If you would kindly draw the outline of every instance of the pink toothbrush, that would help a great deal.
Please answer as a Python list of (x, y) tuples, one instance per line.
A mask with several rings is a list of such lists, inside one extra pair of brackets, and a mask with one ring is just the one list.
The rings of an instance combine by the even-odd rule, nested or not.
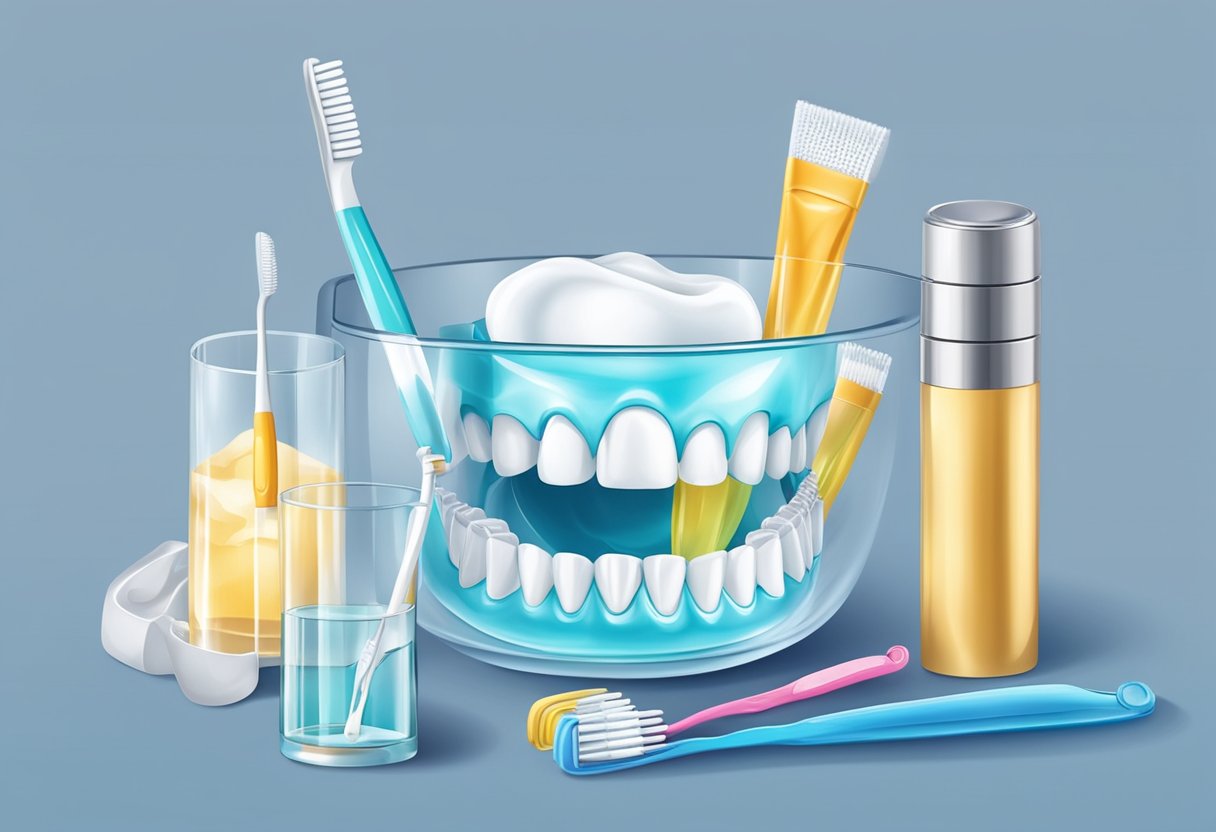
[(818, 696), (861, 682), (895, 672), (905, 667), (909, 659), (909, 651), (900, 644), (890, 648), (885, 655), (859, 658), (814, 672), (776, 689), (707, 708), (670, 725), (664, 733), (670, 737), (712, 720), (729, 716), (762, 712), (783, 705)]
[(687, 717), (669, 726), (662, 724), (662, 711), (639, 711), (619, 692), (609, 692), (602, 688), (558, 694), (538, 700), (530, 710), (527, 722), (528, 739), (539, 750), (551, 749), (558, 721), (566, 714), (578, 715), (583, 731), (594, 732), (612, 731), (615, 738), (621, 732), (644, 737), (646, 742), (657, 742), (712, 720), (733, 715), (756, 713), (817, 696), (864, 681), (895, 672), (905, 667), (909, 659), (908, 649), (896, 644), (883, 655), (859, 658), (817, 671), (773, 690), (714, 706)]

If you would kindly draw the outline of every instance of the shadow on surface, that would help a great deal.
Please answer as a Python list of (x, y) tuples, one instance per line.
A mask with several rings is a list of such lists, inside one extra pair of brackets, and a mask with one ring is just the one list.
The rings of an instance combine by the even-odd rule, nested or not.
[(258, 685), (246, 700), (258, 700), (273, 697), (277, 699), (280, 692), (280, 682), (281, 676), (279, 667), (266, 667), (260, 669)]

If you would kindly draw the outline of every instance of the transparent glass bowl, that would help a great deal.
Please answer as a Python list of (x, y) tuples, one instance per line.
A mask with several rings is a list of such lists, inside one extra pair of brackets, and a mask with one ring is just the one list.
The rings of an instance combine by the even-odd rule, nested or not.
[[(697, 610), (687, 589), (674, 615), (657, 614), (644, 584), (624, 614), (608, 614), (594, 585), (583, 608), (567, 614), (551, 592), (540, 607), (526, 605), (519, 589), (504, 598), (490, 598), (486, 582), (461, 587), (459, 559), (451, 557), (442, 517), (432, 524), (423, 556), (417, 623), (469, 655), (498, 665), (536, 672), (621, 677), (667, 676), (702, 672), (745, 663), (794, 643), (822, 625), (842, 604), (858, 580), (875, 536), (890, 478), (901, 403), (916, 383), (919, 279), (875, 267), (843, 265), (829, 332), (820, 336), (739, 343), (656, 347), (572, 346), (476, 341), (474, 322), (484, 317), (487, 296), (502, 278), (541, 257), (434, 264), (398, 270), (396, 276), (419, 332), (415, 338), (372, 329), (352, 276), (328, 281), (319, 293), (317, 330), (347, 348), (347, 473), (351, 478), (418, 484), (416, 450), (386, 358), (386, 350), (423, 351), (454, 453), (452, 469), (439, 480), (458, 502), (504, 519), (520, 542), (595, 558), (606, 552), (638, 556), (669, 552), (671, 489), (635, 490), (602, 488), (596, 478), (575, 487), (542, 483), (535, 468), (514, 476), (499, 477), (469, 423), (496, 427), (495, 415), (509, 415), (538, 440), (552, 415), (568, 415), (595, 454), (606, 423), (626, 406), (648, 406), (665, 416), (680, 451), (692, 427), (711, 420), (722, 426), (728, 451), (748, 415), (767, 412), (770, 432), (786, 425), (793, 435), (832, 394), (838, 345), (851, 340), (893, 355), (892, 374), (867, 438), (826, 523), (822, 553), (800, 581), (788, 576), (779, 598), (757, 589), (754, 602), (741, 606), (726, 594), (711, 615)], [(772, 258), (655, 256), (675, 272), (719, 274), (741, 283), (764, 313), (773, 264)], [(785, 504), (805, 474), (766, 477), (754, 489), (734, 545)]]

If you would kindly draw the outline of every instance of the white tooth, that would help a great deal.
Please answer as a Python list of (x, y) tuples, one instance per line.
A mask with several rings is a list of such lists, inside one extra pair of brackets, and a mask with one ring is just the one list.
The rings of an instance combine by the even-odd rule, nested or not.
[(814, 556), (812, 533), (809, 508), (801, 508), (793, 522), (799, 538), (801, 552), (803, 556), (804, 566), (809, 570), (812, 564)]
[(641, 583), (642, 577), (642, 559), (625, 554), (607, 553), (598, 557), (594, 563), (594, 570), (596, 585), (605, 605), (611, 613), (618, 614), (624, 612), (630, 605)]
[(571, 614), (576, 612), (582, 607), (594, 577), (594, 567), (592, 562), (581, 554), (566, 552), (557, 552), (552, 559), (554, 584), (560, 605), (564, 611)]
[(538, 606), (545, 600), (554, 584), (552, 556), (544, 550), (532, 544), (520, 544), (518, 548), (519, 574), (525, 603), (531, 606)]
[(787, 519), (794, 527), (798, 538), (800, 551), (803, 557), (804, 565), (809, 568), (813, 556), (811, 530), (809, 522), (809, 504), (796, 504), (792, 502), (778, 511), (777, 516)]
[(581, 484), (594, 476), (596, 468), (589, 446), (581, 433), (565, 415), (552, 416), (546, 423), (540, 443), (537, 465), (539, 479), (548, 484), (566, 486)]
[(532, 468), (537, 462), (539, 443), (518, 420), (511, 416), (497, 413), (493, 418), (491, 434), (491, 443), (495, 470), (501, 477), (508, 477), (520, 474)]
[(788, 427), (782, 426), (769, 437), (766, 464), (766, 473), (770, 478), (779, 479), (787, 474), (790, 460), (792, 439)]
[(805, 564), (797, 531), (793, 523), (785, 517), (775, 516), (763, 521), (762, 528), (772, 530), (776, 532), (780, 541), (782, 557), (783, 571), (796, 581), (800, 581), (805, 573)]
[(509, 531), (505, 522), (499, 519), (483, 518), (473, 521), (468, 527), (465, 536), (464, 550), (459, 567), (459, 582), (462, 587), (469, 589), (487, 578), (487, 552), (491, 536), (497, 533), (505, 533)]
[(744, 484), (755, 485), (761, 481), (764, 475), (768, 446), (768, 414), (763, 412), (757, 412), (748, 417), (736, 437), (728, 467), (730, 475)]
[(655, 554), (642, 559), (647, 591), (656, 610), (663, 615), (672, 615), (677, 610), (683, 590), (688, 562), (684, 557), (670, 554)]
[(793, 436), (791, 442), (790, 471), (794, 473), (801, 473), (807, 466), (807, 443), (806, 428), (803, 424)]
[(824, 503), (822, 499), (816, 498), (810, 510), (810, 524), (812, 539), (812, 544), (813, 556), (818, 556), (822, 552), (823, 546), (824, 524)]
[(454, 493), (436, 488), (436, 493), (439, 504), (441, 519), (446, 539), (450, 539), (452, 525), (456, 510), (464, 505)]
[(464, 553), (470, 524), (486, 517), (484, 510), (478, 507), (466, 505), (455, 510), (450, 533), (448, 537), (449, 555), (451, 562), (458, 568)]
[(629, 489), (653, 489), (670, 487), (676, 482), (678, 466), (673, 436), (665, 419), (651, 408), (636, 406), (623, 409), (611, 419), (601, 439), (596, 457), (597, 477), (603, 487)]
[(475, 461), (484, 463), (489, 461), (492, 457), (492, 447), (490, 430), (484, 419), (474, 413), (470, 412), (464, 415), (462, 419), (470, 457)]
[(711, 613), (718, 609), (721, 601), (725, 575), (726, 553), (723, 549), (698, 556), (690, 561), (687, 568), (687, 583), (694, 601), (704, 612)]
[(679, 479), (690, 484), (700, 486), (712, 486), (722, 482), (727, 476), (728, 467), (725, 449), (725, 439), (721, 429), (716, 423), (706, 423), (696, 427), (690, 434), (684, 448), (684, 452), (679, 464)]
[(784, 571), (782, 565), (782, 550), (779, 537), (776, 532), (769, 529), (759, 529), (746, 535), (745, 542), (753, 547), (756, 553), (756, 573), (758, 586), (772, 597), (781, 598), (784, 593)]
[(726, 590), (737, 604), (743, 607), (749, 607), (754, 599), (756, 587), (756, 553), (754, 547), (745, 543), (728, 551), (724, 584)]
[(806, 425), (807, 454), (806, 459), (808, 466), (813, 463), (821, 443), (826, 427), (830, 400), (820, 405), (812, 414)]
[(486, 560), (486, 588), (489, 598), (496, 600), (509, 596), (520, 587), (520, 576), (517, 560), (518, 537), (510, 532), (492, 533), (488, 541), (485, 554)]

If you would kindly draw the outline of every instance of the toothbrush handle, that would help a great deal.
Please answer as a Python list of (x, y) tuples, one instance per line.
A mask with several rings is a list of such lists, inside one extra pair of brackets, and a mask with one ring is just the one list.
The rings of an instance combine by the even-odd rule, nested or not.
[[(374, 328), (386, 332), (408, 336), (416, 336), (416, 330), (389, 264), (361, 206), (356, 206), (336, 211), (337, 223), (365, 305)], [(452, 458), (451, 448), (436, 407), (429, 372), (421, 346), (404, 341), (383, 343), (391, 372), (402, 399), (410, 429), (419, 447), (427, 446), (448, 461)]]
[(825, 694), (838, 689), (897, 671), (906, 666), (910, 654), (904, 646), (895, 645), (885, 655), (860, 658), (817, 671), (776, 689), (708, 708), (672, 724), (666, 733), (669, 737), (709, 721), (728, 716), (762, 712), (779, 706)]
[(821, 716), (786, 725), (753, 728), (718, 737), (688, 739), (646, 756), (663, 757), (685, 755), (723, 749), (770, 745), (807, 746), (927, 738), (1093, 725), (1127, 720), (1149, 715), (1155, 707), (1155, 696), (1147, 685), (1135, 681), (1123, 683), (1115, 693), (1093, 691), (1068, 685), (1039, 685), (993, 689), (927, 699), (886, 704)]
[(416, 334), (416, 330), (389, 264), (361, 206), (358, 205), (335, 212), (341, 236), (373, 326), (382, 331), (403, 334)]

